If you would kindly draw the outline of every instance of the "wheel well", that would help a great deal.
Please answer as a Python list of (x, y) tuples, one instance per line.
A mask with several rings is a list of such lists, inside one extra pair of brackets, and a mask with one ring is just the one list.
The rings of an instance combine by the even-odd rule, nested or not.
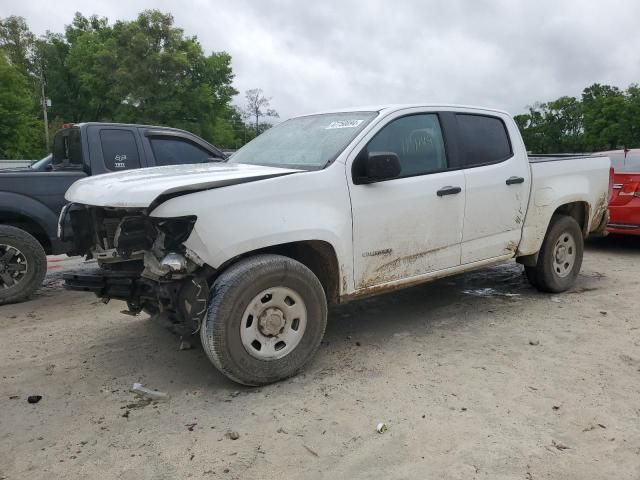
[(333, 247), (327, 242), (316, 240), (294, 242), (276, 245), (248, 252), (222, 265), (218, 271), (218, 274), (241, 258), (263, 253), (270, 253), (285, 256), (295, 260), (301, 263), (311, 270), (319, 279), (324, 289), (329, 304), (333, 304), (338, 303), (339, 297), (339, 280), (340, 274), (337, 256)]
[(589, 204), (586, 202), (579, 201), (565, 204), (560, 206), (554, 211), (554, 215), (567, 215), (573, 217), (579, 225), (586, 239), (588, 232)]
[(0, 223), (18, 228), (25, 231), (33, 236), (41, 244), (44, 249), (46, 254), (50, 254), (52, 250), (51, 242), (44, 228), (34, 220), (26, 216), (10, 212), (0, 212)]

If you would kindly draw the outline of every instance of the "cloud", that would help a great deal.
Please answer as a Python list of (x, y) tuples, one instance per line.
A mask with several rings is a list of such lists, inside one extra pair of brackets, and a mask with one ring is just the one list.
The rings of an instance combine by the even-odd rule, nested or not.
[[(257, 1), (243, 0), (228, 1), (184, 0), (179, 3), (167, 0), (93, 1), (68, 0), (62, 3), (39, 0), (19, 3), (1, 0), (3, 14), (24, 15), (34, 32), (61, 31), (76, 10), (88, 15), (95, 13), (114, 19), (132, 19), (141, 9), (154, 8), (173, 13), (177, 23), (187, 34), (197, 35), (206, 51), (227, 51), (232, 55), (236, 89), (262, 88), (283, 118), (300, 113), (362, 104), (420, 102), (463, 103), (502, 108), (516, 114), (533, 102), (553, 99), (563, 95), (578, 95), (585, 86), (598, 82), (625, 87), (640, 80), (640, 43), (635, 32), (640, 12), (640, 2), (557, 1), (515, 2), (506, 0), (450, 1), (399, 0), (302, 2), (290, 0)], [(244, 100), (240, 94), (236, 101), (240, 105)]]

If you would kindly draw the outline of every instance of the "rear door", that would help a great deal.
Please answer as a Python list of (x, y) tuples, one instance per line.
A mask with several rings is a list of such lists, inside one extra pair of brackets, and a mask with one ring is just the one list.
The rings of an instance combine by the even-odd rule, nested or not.
[[(440, 114), (422, 111), (396, 112), (386, 120), (384, 125), (373, 131), (356, 147), (347, 169), (352, 207), (355, 287), (360, 289), (398, 280), (407, 280), (413, 277), (460, 265), (460, 246), (465, 199), (464, 174), (462, 170), (452, 170), (447, 153)], [(399, 156), (402, 171), (399, 177), (371, 184), (354, 184), (351, 168), (353, 160), (370, 152), (393, 152)]]
[(456, 113), (457, 133), (457, 141), (461, 148), (460, 156), (464, 167), (466, 190), (466, 201), (460, 263), (465, 264), (515, 253), (520, 239), (529, 196), (531, 180), (530, 169), (524, 146), (512, 145), (511, 138), (520, 138), (512, 121), (500, 115)]

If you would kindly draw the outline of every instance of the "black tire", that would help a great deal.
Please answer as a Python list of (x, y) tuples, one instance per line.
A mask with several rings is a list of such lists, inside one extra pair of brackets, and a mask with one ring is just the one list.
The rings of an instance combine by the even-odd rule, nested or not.
[(47, 262), (45, 251), (38, 241), (30, 234), (18, 228), (0, 224), (0, 305), (19, 302), (28, 298), (40, 287), (46, 274)]
[[(323, 337), (327, 320), (327, 305), (325, 293), (319, 280), (307, 267), (296, 261), (283, 256), (269, 254), (256, 256), (241, 260), (220, 275), (212, 285), (208, 311), (201, 328), (201, 341), (206, 353), (216, 368), (233, 381), (246, 385), (255, 386), (269, 384), (295, 375), (314, 355)], [(281, 287), (290, 289), (300, 296), (306, 309), (306, 325), (298, 344), (282, 358), (263, 360), (251, 355), (243, 344), (240, 331), (245, 312), (251, 302), (263, 291)]]
[[(581, 268), (584, 249), (584, 241), (581, 228), (573, 217), (562, 215), (554, 215), (540, 250), (536, 267), (525, 267), (527, 277), (532, 285), (540, 291), (554, 293), (564, 292), (573, 286)], [(555, 250), (558, 242), (562, 244), (565, 240), (573, 242), (567, 252), (571, 251), (574, 256), (570, 268), (560, 273), (560, 268), (556, 264)], [(575, 253), (572, 248), (575, 244)]]

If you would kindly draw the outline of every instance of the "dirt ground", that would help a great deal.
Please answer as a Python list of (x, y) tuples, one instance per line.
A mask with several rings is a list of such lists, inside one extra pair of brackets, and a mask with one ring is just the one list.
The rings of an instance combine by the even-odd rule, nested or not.
[[(607, 238), (589, 243), (582, 272), (573, 291), (560, 295), (539, 294), (525, 282), (520, 265), (509, 264), (332, 309), (324, 344), (305, 372), (290, 380), (262, 388), (244, 388), (230, 382), (214, 369), (200, 348), (179, 352), (177, 339), (156, 318), (121, 316), (122, 303), (101, 304), (90, 294), (63, 291), (59, 273), (79, 262), (52, 260), (46, 287), (30, 302), (0, 307), (0, 479), (54, 479), (294, 478), (591, 479), (640, 479), (640, 239)], [(135, 381), (170, 394), (169, 402), (147, 403), (129, 391)], [(386, 422), (389, 431), (377, 434), (377, 423)], [(43, 396), (36, 405), (27, 402), (29, 395)]]

